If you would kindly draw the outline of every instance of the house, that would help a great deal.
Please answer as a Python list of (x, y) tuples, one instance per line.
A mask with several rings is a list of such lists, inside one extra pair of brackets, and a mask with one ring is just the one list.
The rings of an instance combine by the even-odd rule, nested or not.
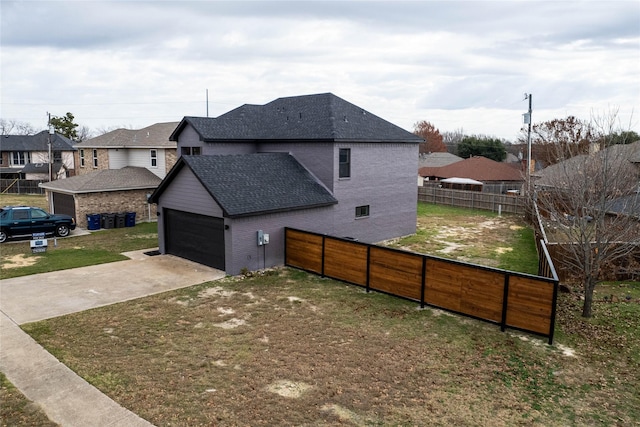
[[(49, 180), (63, 179), (75, 175), (76, 171), (74, 157), (75, 150), (72, 141), (64, 136), (56, 133), (50, 135), (46, 130), (33, 135), (5, 135), (0, 137), (0, 177), (4, 179)], [(52, 162), (50, 167), (49, 163), (50, 153)]]
[(78, 175), (90, 173), (100, 170), (113, 169), (120, 169), (126, 166), (141, 167), (146, 168), (162, 179), (175, 163), (177, 157), (176, 152), (176, 143), (168, 139), (179, 122), (168, 122), (166, 123), (158, 123), (138, 130), (124, 129), (117, 129), (76, 144), (77, 153)]
[(423, 167), (418, 169), (419, 176), (425, 178), (425, 185), (427, 181), (434, 181), (439, 182), (444, 179), (451, 178), (465, 178), (481, 182), (483, 191), (497, 193), (503, 193), (509, 190), (519, 190), (524, 180), (524, 176), (517, 164), (515, 165), (499, 162), (480, 156), (475, 156), (464, 160), (439, 167)]
[(149, 200), (158, 204), (159, 252), (177, 255), (235, 274), (245, 269), (252, 270), (283, 264), (284, 258), (284, 227), (290, 227), (373, 242), (415, 233), (417, 196), (415, 174), (421, 138), (330, 93), (280, 98), (263, 105), (243, 105), (216, 118), (185, 117), (176, 128), (170, 140), (176, 141), (181, 156)]
[(71, 178), (40, 184), (41, 188), (45, 189), (45, 193), (50, 206), (50, 211), (59, 214), (66, 214), (76, 218), (77, 225), (83, 228), (87, 228), (87, 215), (109, 213), (135, 212), (137, 219), (155, 220), (155, 208), (152, 215), (151, 206), (148, 202), (148, 198), (162, 180), (146, 168), (128, 166), (121, 169), (107, 169), (88, 174), (79, 175)]

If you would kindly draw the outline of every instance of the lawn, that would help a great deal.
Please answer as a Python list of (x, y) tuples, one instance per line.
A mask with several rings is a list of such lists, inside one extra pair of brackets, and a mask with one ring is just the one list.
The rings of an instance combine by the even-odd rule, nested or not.
[[(546, 345), (546, 341), (511, 331), (502, 334), (497, 326), (432, 309), (420, 310), (417, 304), (287, 268), (282, 268), (246, 277), (228, 277), (223, 280), (23, 326), (25, 330), (63, 362), (122, 405), (158, 426), (319, 425), (632, 425), (640, 422), (639, 370), (640, 338), (636, 322), (640, 315), (640, 283), (611, 283), (597, 287), (593, 319), (581, 319), (579, 294), (560, 294), (554, 347)], [(387, 244), (422, 252), (468, 260), (521, 271), (532, 268), (531, 243), (517, 218), (420, 204), (419, 239), (411, 237)], [(445, 225), (454, 229), (459, 250), (436, 252), (448, 248), (434, 235)], [(492, 232), (476, 232), (473, 223), (486, 230), (492, 221)], [(495, 237), (494, 246), (475, 247)], [(517, 254), (515, 261), (504, 258), (504, 253)], [(431, 228), (442, 217), (450, 221)], [(511, 230), (505, 238), (502, 228)], [(498, 251), (491, 248), (514, 248)]]
[[(579, 318), (579, 301), (567, 294), (561, 297), (556, 345), (548, 346), (545, 341), (510, 331), (502, 333), (497, 326), (431, 309), (419, 310), (418, 304), (377, 293), (366, 293), (360, 288), (291, 269), (283, 268), (250, 277), (232, 277), (198, 286), (23, 326), (25, 330), (68, 366), (124, 406), (158, 426), (313, 425), (592, 425), (632, 425), (640, 422), (638, 353), (640, 338), (637, 328), (640, 284), (606, 285), (600, 291), (617, 294), (617, 302), (596, 301), (596, 316), (589, 321)], [(623, 298), (630, 292), (632, 303)]]

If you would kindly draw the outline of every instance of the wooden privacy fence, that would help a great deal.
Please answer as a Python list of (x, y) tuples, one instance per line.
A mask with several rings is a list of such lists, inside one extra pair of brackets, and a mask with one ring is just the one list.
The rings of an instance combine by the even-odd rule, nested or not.
[(534, 333), (548, 338), (549, 345), (553, 343), (558, 285), (557, 277), (543, 277), (508, 271), (363, 243), (285, 227), (285, 265), (364, 287), (368, 291), (373, 290), (420, 302), (422, 306), (429, 305), (500, 325), (502, 331), (508, 328)]
[(440, 188), (433, 185), (418, 187), (418, 201), (436, 204), (492, 211), (497, 212), (521, 214), (525, 212), (525, 208), (524, 197), (463, 190), (450, 189)]

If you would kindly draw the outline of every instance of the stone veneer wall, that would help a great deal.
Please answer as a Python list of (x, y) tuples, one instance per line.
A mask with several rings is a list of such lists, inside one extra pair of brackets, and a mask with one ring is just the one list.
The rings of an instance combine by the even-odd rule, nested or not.
[(109, 169), (109, 160), (108, 149), (97, 149), (98, 161), (98, 167), (96, 168), (93, 167), (93, 148), (83, 148), (84, 152), (85, 166), (83, 167), (80, 166), (80, 149), (77, 150), (75, 154), (77, 168), (76, 169), (76, 174), (81, 175), (94, 172), (95, 171)]
[(80, 228), (87, 228), (87, 214), (117, 213), (136, 212), (136, 222), (157, 220), (156, 212), (157, 212), (156, 204), (148, 205), (146, 195), (152, 193), (153, 189), (146, 190), (134, 190), (93, 193), (80, 194), (76, 195), (76, 219), (77, 223)]
[(167, 174), (175, 164), (177, 160), (177, 150), (175, 149), (165, 149), (165, 163)]

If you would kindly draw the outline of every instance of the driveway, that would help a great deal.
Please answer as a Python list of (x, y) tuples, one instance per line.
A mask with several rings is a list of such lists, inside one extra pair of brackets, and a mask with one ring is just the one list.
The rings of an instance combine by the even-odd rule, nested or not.
[(124, 254), (132, 258), (125, 261), (9, 279), (0, 280), (0, 370), (26, 397), (39, 405), (51, 420), (63, 426), (149, 426), (152, 425), (111, 400), (62, 364), (20, 329), (18, 325), (133, 299), (218, 279), (225, 276), (224, 272), (170, 255), (147, 256), (143, 250)]

